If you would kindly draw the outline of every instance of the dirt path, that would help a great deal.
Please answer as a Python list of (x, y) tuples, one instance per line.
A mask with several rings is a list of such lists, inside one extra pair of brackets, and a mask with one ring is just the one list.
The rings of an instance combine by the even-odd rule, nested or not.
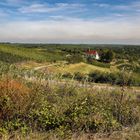
[(54, 65), (55, 64), (51, 64), (49, 65), (45, 65), (36, 67), (32, 70), (40, 70), (44, 68), (46, 68)]
[(35, 67), (34, 70), (39, 70), (47, 67), (49, 66), (38, 66), (40, 67)]

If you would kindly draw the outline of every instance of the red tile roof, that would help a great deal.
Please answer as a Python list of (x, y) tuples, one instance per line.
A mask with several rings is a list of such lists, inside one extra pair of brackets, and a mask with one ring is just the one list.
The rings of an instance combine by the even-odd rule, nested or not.
[(88, 51), (85, 53), (92, 55), (90, 54), (96, 55), (97, 51), (93, 50), (89, 51)]

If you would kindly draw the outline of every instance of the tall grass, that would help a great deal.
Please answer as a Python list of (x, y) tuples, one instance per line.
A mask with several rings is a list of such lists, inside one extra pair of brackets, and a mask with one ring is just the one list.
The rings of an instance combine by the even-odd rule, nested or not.
[(13, 134), (17, 132), (21, 134), (26, 137), (29, 133), (34, 132), (43, 133), (49, 137), (53, 134), (57, 138), (65, 139), (70, 137), (74, 134), (79, 133), (86, 133), (90, 134), (101, 133), (112, 133), (115, 131), (119, 131), (126, 127), (131, 127), (139, 123), (140, 115), (140, 102), (138, 96), (130, 92), (121, 90), (109, 90), (101, 92), (97, 90), (93, 90), (89, 88), (82, 88), (77, 86), (73, 84), (63, 83), (53, 86), (53, 84), (48, 86), (48, 80), (42, 84), (38, 82), (34, 82), (24, 81), (20, 78), (15, 78), (5, 74), (0, 81), (0, 131), (1, 135), (8, 134)]

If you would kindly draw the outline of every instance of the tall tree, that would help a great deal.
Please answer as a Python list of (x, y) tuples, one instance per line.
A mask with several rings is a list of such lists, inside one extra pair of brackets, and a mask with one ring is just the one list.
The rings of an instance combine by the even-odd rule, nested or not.
[(101, 56), (101, 61), (104, 62), (110, 63), (114, 58), (114, 52), (111, 50), (106, 50), (108, 51), (104, 51)]

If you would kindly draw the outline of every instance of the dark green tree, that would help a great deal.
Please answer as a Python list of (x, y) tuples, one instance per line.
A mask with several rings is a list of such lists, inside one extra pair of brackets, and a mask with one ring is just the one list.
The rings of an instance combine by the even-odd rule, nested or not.
[(112, 50), (108, 50), (103, 52), (102, 51), (101, 58), (102, 63), (103, 62), (110, 63), (114, 58), (114, 52)]

